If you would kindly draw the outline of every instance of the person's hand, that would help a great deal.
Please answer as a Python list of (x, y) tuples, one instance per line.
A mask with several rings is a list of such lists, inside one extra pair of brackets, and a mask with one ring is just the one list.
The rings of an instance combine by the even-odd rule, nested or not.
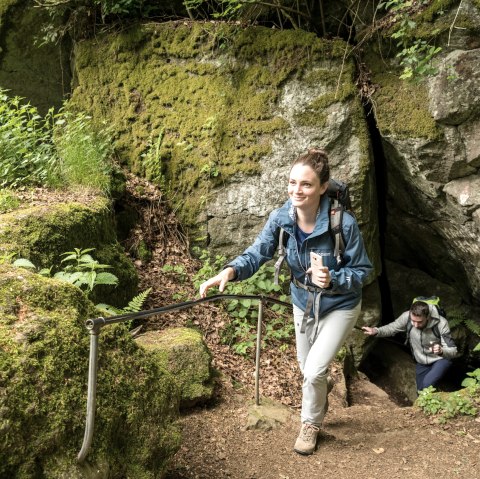
[(435, 343), (431, 348), (431, 352), (435, 354), (435, 355), (439, 355), (439, 356), (443, 355), (443, 350), (441, 344), (437, 343)]
[(363, 326), (361, 329), (363, 330), (364, 334), (372, 336), (375, 336), (377, 333), (378, 332), (376, 328), (369, 327), (367, 326)]
[(330, 286), (331, 278), (328, 267), (324, 266), (317, 268), (314, 272), (311, 266), (306, 272), (307, 274), (311, 274), (312, 278), (312, 282), (322, 288), (327, 288)]
[(235, 276), (235, 271), (232, 267), (228, 267), (223, 270), (217, 275), (213, 277), (201, 284), (199, 290), (201, 299), (202, 298), (206, 297), (207, 292), (210, 288), (214, 286), (218, 286), (220, 292), (223, 292), (228, 281), (232, 280)]

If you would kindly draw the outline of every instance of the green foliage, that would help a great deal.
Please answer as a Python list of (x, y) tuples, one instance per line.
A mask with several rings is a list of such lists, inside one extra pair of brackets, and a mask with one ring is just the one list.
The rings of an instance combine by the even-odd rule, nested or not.
[(75, 186), (92, 187), (108, 195), (110, 188), (110, 181), (112, 170), (110, 159), (113, 154), (108, 128), (98, 131), (94, 128), (91, 117), (83, 113), (72, 114), (66, 111), (56, 116), (54, 138), (57, 153), (59, 160), (58, 168), (61, 185), (69, 187)]
[(165, 179), (162, 173), (162, 160), (161, 149), (164, 133), (162, 128), (155, 141), (151, 137), (147, 146), (147, 151), (141, 155), (143, 159), (142, 163), (144, 168), (144, 173), (146, 178), (160, 186), (164, 186)]
[[(73, 284), (84, 291), (88, 297), (96, 285), (109, 285), (116, 286), (118, 283), (118, 278), (113, 274), (102, 270), (111, 268), (111, 265), (101, 264), (89, 254), (94, 248), (81, 249), (75, 247), (73, 251), (66, 252), (61, 255), (65, 257), (60, 261), (63, 265), (62, 269), (52, 275), (56, 279)], [(53, 267), (39, 269), (30, 261), (24, 258), (20, 258), (13, 262), (14, 266), (31, 270), (43, 276), (51, 276)]]
[(22, 99), (17, 96), (13, 98), (8, 97), (6, 90), (0, 89), (0, 187), (17, 187), (25, 185), (40, 185), (49, 184), (54, 173), (56, 160), (54, 148), (51, 139), (51, 125), (53, 113), (49, 111), (44, 119), (39, 115), (37, 109), (29, 104), (22, 103)]
[(186, 281), (187, 277), (186, 271), (184, 266), (180, 264), (178, 265), (174, 265), (166, 264), (161, 268), (161, 272), (173, 275), (179, 282), (183, 283)]
[(85, 290), (87, 295), (98, 285), (112, 285), (114, 286), (118, 284), (118, 279), (114, 274), (103, 271), (112, 267), (109, 265), (101, 264), (89, 254), (95, 248), (89, 248), (85, 249), (73, 248), (75, 250), (61, 254), (65, 257), (60, 261), (64, 265), (63, 270), (54, 274), (54, 278), (71, 283), (80, 288)]
[(123, 308), (116, 308), (110, 305), (102, 303), (96, 305), (96, 308), (100, 310), (103, 313), (109, 316), (114, 315), (119, 315), (123, 314), (130, 313), (140, 312), (146, 300), (152, 289), (153, 288), (148, 288), (134, 297), (132, 300), (130, 300), (127, 306)]
[[(410, 7), (412, 7), (412, 1), (408, 0), (390, 0), (392, 1), (382, 2), (378, 5), (378, 9), (384, 9), (389, 12), (394, 13), (398, 19), (395, 30), (390, 36), (397, 41), (396, 45), (400, 50), (396, 56), (398, 58), (403, 69), (400, 79), (419, 79), (438, 73), (432, 61), (443, 49), (431, 44), (435, 39), (440, 30), (435, 30), (430, 33), (428, 41), (423, 39), (414, 39), (415, 31), (417, 24), (412, 18)], [(429, 3), (424, 1), (424, 4)]]
[[(258, 300), (248, 299), (233, 299), (228, 301), (225, 306), (231, 320), (222, 334), (222, 341), (231, 346), (234, 352), (241, 355), (248, 355), (255, 348), (257, 333), (258, 307)], [(283, 301), (288, 302), (288, 296), (284, 294), (282, 286), (274, 285), (274, 267), (266, 264), (252, 277), (240, 282), (232, 282), (228, 283), (225, 290), (225, 294), (242, 295), (258, 295), (271, 296)], [(264, 309), (264, 321), (262, 333), (263, 348), (268, 344), (273, 345), (290, 340), (293, 335), (294, 327), (291, 315), (285, 306), (274, 304), (268, 304)], [(197, 290), (202, 282), (216, 274), (226, 262), (225, 257), (217, 255), (213, 261), (207, 252), (202, 252), (200, 258), (203, 262), (203, 266), (194, 277), (194, 283)], [(280, 274), (279, 283), (283, 284), (287, 282), (287, 277)]]
[(467, 318), (467, 312), (460, 308), (448, 312), (448, 321), (450, 329), (453, 330), (461, 326), (465, 328), (471, 333), (476, 336), (479, 342), (473, 350), (475, 352), (480, 351), (480, 326), (474, 320)]
[(0, 191), (0, 214), (2, 214), (12, 210), (18, 207), (21, 201), (13, 194), (13, 192), (7, 189), (3, 189), (5, 190)]
[(464, 389), (448, 393), (440, 393), (432, 386), (426, 388), (419, 392), (419, 396), (415, 404), (420, 407), (426, 415), (439, 415), (439, 420), (443, 422), (451, 418), (461, 415), (474, 416), (477, 414), (480, 403), (480, 368), (466, 375), (468, 376), (462, 383)]
[[(36, 108), (22, 102), (22, 97), (9, 98), (5, 90), (0, 89), (0, 186), (17, 188), (23, 186), (69, 187), (80, 186), (93, 188), (108, 194), (110, 186), (112, 149), (110, 137), (106, 128), (99, 132), (94, 128), (91, 118), (83, 113), (73, 114), (64, 110), (56, 114), (51, 109), (43, 119), (39, 114)], [(12, 198), (2, 194), (0, 198), (0, 212), (2, 208), (2, 202), (12, 205)]]

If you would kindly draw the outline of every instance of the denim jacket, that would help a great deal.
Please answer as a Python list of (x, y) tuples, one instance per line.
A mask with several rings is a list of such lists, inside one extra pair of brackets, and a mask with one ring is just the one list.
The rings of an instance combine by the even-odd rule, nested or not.
[[(356, 221), (350, 214), (344, 212), (342, 225), (345, 242), (345, 249), (342, 263), (338, 265), (334, 255), (334, 245), (329, 230), (329, 199), (327, 195), (322, 196), (314, 230), (300, 246), (296, 239), (296, 209), (289, 200), (281, 207), (271, 213), (267, 222), (253, 244), (227, 265), (233, 267), (236, 273), (236, 280), (248, 279), (267, 261), (273, 258), (277, 251), (281, 227), (286, 231), (286, 261), (294, 278), (307, 286), (313, 286), (310, 276), (305, 274), (310, 265), (310, 250), (322, 256), (324, 266), (328, 266), (331, 277), (331, 283), (328, 289), (315, 288), (314, 295), (322, 294), (318, 313), (320, 318), (333, 310), (341, 309), (346, 310), (354, 308), (361, 301), (362, 287), (373, 268), (365, 250), (363, 240)], [(291, 282), (290, 286), (293, 304), (305, 311), (309, 292)]]

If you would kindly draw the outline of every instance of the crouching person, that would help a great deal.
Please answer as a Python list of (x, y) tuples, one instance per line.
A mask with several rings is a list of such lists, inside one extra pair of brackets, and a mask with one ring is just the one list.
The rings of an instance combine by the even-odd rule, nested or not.
[(393, 322), (381, 327), (363, 327), (364, 334), (380, 337), (389, 337), (399, 333), (405, 333), (416, 363), (416, 378), (417, 392), (429, 386), (435, 386), (451, 366), (453, 358), (457, 356), (457, 348), (452, 338), (447, 320), (439, 314), (437, 308), (422, 301), (415, 301), (409, 311), (404, 312)]

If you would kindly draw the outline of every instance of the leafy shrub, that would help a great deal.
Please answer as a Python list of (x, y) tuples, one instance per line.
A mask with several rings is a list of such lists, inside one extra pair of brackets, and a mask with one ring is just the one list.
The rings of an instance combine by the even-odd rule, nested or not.
[[(53, 274), (53, 278), (73, 284), (83, 290), (87, 296), (92, 292), (95, 286), (100, 285), (110, 285), (115, 286), (118, 282), (118, 278), (113, 274), (102, 270), (113, 268), (109, 265), (101, 264), (89, 254), (94, 248), (81, 249), (76, 247), (73, 251), (62, 253), (64, 257), (61, 261), (63, 268), (59, 271)], [(53, 266), (39, 269), (27, 259), (20, 258), (14, 261), (13, 265), (17, 267), (22, 267), (36, 272), (44, 276), (52, 276)]]
[[(229, 300), (225, 307), (231, 319), (230, 323), (221, 334), (223, 342), (230, 345), (235, 352), (242, 355), (246, 355), (254, 349), (256, 343), (258, 312), (258, 300), (237, 298)], [(288, 301), (288, 297), (284, 292), (282, 286), (274, 285), (274, 267), (265, 263), (253, 277), (240, 282), (229, 282), (225, 290), (225, 294), (242, 295), (256, 295), (271, 296), (283, 301)], [(293, 337), (294, 327), (290, 313), (284, 305), (270, 304), (264, 310), (264, 321), (262, 333), (262, 340), (264, 348), (267, 344), (289, 341)], [(207, 252), (203, 252), (200, 257), (204, 264), (194, 278), (194, 284), (197, 289), (203, 281), (217, 274), (226, 262), (224, 256), (216, 256), (213, 261)], [(280, 275), (279, 284), (285, 283), (287, 279), (285, 275)]]
[(107, 128), (98, 133), (94, 127), (91, 118), (83, 113), (73, 114), (64, 110), (55, 115), (51, 109), (43, 119), (39, 114), (36, 108), (22, 102), (20, 97), (9, 98), (5, 90), (0, 89), (0, 186), (16, 188), (23, 186), (72, 187), (77, 185), (92, 187), (105, 193), (109, 193), (112, 167), (110, 161), (113, 153)]
[(56, 157), (54, 148), (51, 139), (51, 125), (53, 112), (49, 111), (44, 119), (39, 115), (37, 109), (29, 104), (22, 103), (22, 99), (18, 96), (13, 98), (8, 97), (6, 90), (0, 89), (0, 187), (17, 187), (25, 185), (42, 185), (50, 183), (55, 173)]
[(439, 415), (439, 420), (442, 422), (459, 415), (465, 415), (474, 416), (477, 414), (480, 403), (480, 368), (466, 375), (468, 376), (462, 383), (464, 389), (450, 393), (443, 393), (437, 392), (433, 386), (426, 388), (419, 392), (419, 396), (415, 404), (421, 408), (426, 415)]

